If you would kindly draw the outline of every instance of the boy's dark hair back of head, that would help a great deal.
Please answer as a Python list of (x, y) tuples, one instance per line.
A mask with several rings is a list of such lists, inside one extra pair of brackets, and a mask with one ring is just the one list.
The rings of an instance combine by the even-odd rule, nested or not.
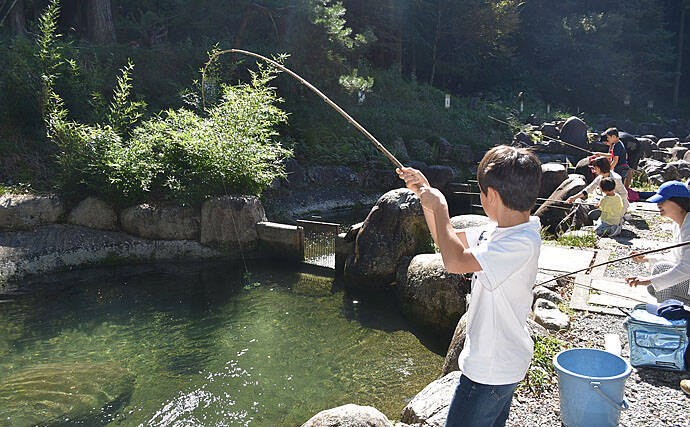
[(600, 188), (604, 191), (608, 192), (609, 191), (613, 191), (615, 188), (615, 181), (610, 177), (606, 177), (601, 180), (600, 184)]
[(530, 211), (536, 202), (540, 187), (542, 174), (541, 163), (535, 155), (527, 149), (502, 145), (493, 148), (486, 153), (479, 164), (477, 172), (477, 178), (481, 191), (486, 195), (489, 187), (494, 188), (499, 194), (504, 205), (510, 209), (521, 211)]
[(590, 166), (594, 167), (598, 167), (603, 173), (609, 173), (611, 169), (610, 165), (610, 161), (607, 158), (603, 157), (597, 157), (597, 158), (593, 160), (590, 162)]
[(604, 133), (604, 135), (609, 136), (614, 136), (618, 137), (619, 136), (619, 132), (617, 128), (613, 127), (612, 128), (608, 128)]

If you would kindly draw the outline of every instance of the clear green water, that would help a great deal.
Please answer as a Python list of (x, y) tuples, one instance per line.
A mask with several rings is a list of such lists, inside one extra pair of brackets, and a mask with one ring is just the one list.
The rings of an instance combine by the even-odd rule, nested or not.
[[(321, 410), (349, 403), (374, 406), (395, 420), (408, 400), (439, 375), (446, 346), (412, 328), (400, 315), (391, 296), (373, 298), (349, 294), (331, 278), (292, 271), (266, 263), (249, 266), (251, 277), (247, 279), (244, 268), (215, 262), (134, 267), (100, 268), (51, 276), (28, 286), (31, 292), (5, 297), (0, 306), (0, 390), (5, 379), (46, 364), (92, 366), (104, 363), (120, 366), (133, 373), (134, 387), (124, 400), (106, 409), (98, 423), (116, 425), (300, 425)], [(0, 407), (0, 425), (22, 425), (30, 420)]]

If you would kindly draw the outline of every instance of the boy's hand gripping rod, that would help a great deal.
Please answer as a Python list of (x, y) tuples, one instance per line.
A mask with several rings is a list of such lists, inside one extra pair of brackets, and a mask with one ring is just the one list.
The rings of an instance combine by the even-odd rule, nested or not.
[(351, 124), (367, 137), (376, 147), (379, 150), (388, 157), (393, 164), (398, 168), (404, 168), (403, 164), (394, 157), (375, 137), (356, 121), (346, 112), (314, 86), (297, 74), (276, 61), (250, 51), (235, 49), (228, 49), (213, 54), (205, 65), (202, 72), (202, 101), (205, 107), (204, 85), (206, 69), (217, 56), (228, 53), (236, 53), (255, 57), (260, 59), (285, 72), (294, 78), (314, 92), (339, 113)]

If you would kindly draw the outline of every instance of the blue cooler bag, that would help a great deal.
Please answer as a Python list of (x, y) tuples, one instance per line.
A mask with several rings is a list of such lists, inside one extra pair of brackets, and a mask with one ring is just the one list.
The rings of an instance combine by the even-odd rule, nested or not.
[(635, 367), (652, 367), (675, 371), (682, 371), (686, 369), (684, 355), (688, 346), (687, 325), (687, 320), (668, 320), (663, 317), (652, 314), (646, 311), (646, 304), (637, 304), (623, 325), (627, 329), (630, 349), (630, 364)]

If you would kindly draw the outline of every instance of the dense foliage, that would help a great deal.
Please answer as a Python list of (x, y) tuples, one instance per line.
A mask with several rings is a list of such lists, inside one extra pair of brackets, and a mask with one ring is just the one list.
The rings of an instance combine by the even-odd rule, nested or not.
[[(0, 0), (0, 73), (0, 151), (2, 158), (1, 181), (23, 179), (27, 172), (49, 179), (55, 147), (46, 140), (42, 119), (46, 93), (38, 91), (46, 67), (54, 67), (46, 74), (64, 102), (69, 120), (96, 128), (107, 125), (122, 139), (136, 138), (135, 123), (180, 120), (160, 111), (190, 108), (198, 94), (199, 70), (210, 50), (237, 47), (268, 55), (289, 54), (286, 64), (333, 98), (385, 144), (401, 136), (413, 149), (415, 141), (442, 136), (453, 144), (486, 145), (503, 141), (510, 131), (487, 117), (515, 115), (519, 92), (527, 112), (538, 112), (545, 119), (546, 103), (551, 105), (555, 114), (581, 112), (658, 121), (663, 117), (682, 117), (690, 90), (686, 76), (690, 61), (682, 61), (689, 44), (680, 43), (690, 28), (681, 22), (690, 0), (562, 0), (557, 5), (545, 0), (456, 1), (448, 0), (263, 0), (259, 2), (247, 0), (62, 0), (60, 17), (54, 23), (52, 44), (62, 55), (54, 62), (42, 55), (40, 16), (49, 0)], [(299, 160), (311, 163), (344, 163), (361, 170), (384, 162), (364, 138), (297, 82), (281, 74), (273, 81), (291, 118), (278, 127), (280, 140), (292, 147)], [(251, 81), (255, 60), (228, 54), (216, 61), (212, 84), (220, 95), (223, 83)], [(124, 122), (113, 114), (124, 111), (122, 93), (116, 90), (127, 86), (134, 122)], [(451, 110), (442, 108), (445, 92), (453, 95)], [(119, 69), (126, 69), (127, 82), (113, 80)], [(654, 101), (654, 111), (647, 110), (647, 101)]]
[(184, 108), (165, 111), (139, 124), (144, 103), (130, 100), (131, 75), (134, 65), (130, 62), (122, 69), (115, 88), (113, 98), (104, 114), (105, 122), (88, 125), (69, 119), (67, 109), (55, 86), (63, 60), (62, 51), (56, 43), (55, 24), (58, 12), (58, 1), (53, 0), (39, 21), (40, 36), (38, 40), (39, 60), (43, 68), (41, 105), (49, 137), (57, 146), (58, 182), (67, 195), (99, 194), (114, 202), (136, 202), (148, 200), (173, 200), (182, 204), (198, 204), (209, 196), (233, 193), (258, 194), (284, 173), (283, 162), (291, 153), (272, 139), (278, 134), (273, 127), (286, 120), (286, 114), (275, 105), (279, 100), (269, 82), (275, 78), (275, 71), (264, 66), (251, 73), (251, 84), (221, 85), (217, 102), (198, 113)]

